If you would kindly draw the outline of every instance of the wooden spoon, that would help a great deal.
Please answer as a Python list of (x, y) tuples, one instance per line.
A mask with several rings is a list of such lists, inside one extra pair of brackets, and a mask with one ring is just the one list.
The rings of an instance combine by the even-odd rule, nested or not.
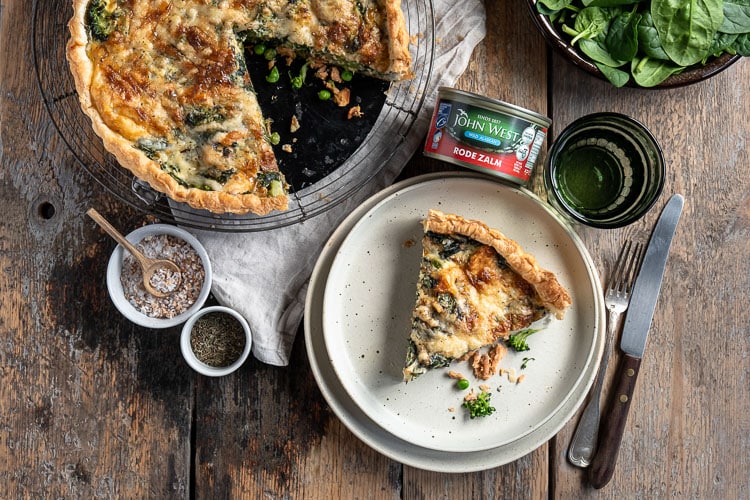
[[(120, 233), (100, 214), (95, 209), (90, 208), (86, 213), (103, 229), (114, 239), (133, 255), (140, 265), (143, 273), (143, 283), (146, 291), (152, 295), (158, 297), (164, 297), (172, 293), (178, 289), (182, 276), (180, 268), (172, 261), (165, 259), (155, 259), (147, 257), (132, 244)], [(177, 279), (177, 283), (172, 289), (165, 292), (155, 289), (152, 284), (151, 280), (155, 273), (160, 270), (165, 270), (169, 272), (176, 273)]]

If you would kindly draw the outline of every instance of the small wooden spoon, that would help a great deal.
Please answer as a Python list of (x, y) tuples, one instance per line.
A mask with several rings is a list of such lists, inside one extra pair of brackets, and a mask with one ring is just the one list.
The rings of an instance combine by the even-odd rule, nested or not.
[[(143, 273), (143, 283), (146, 290), (152, 295), (158, 297), (164, 297), (172, 293), (178, 289), (182, 276), (180, 268), (172, 261), (165, 259), (155, 259), (147, 257), (132, 244), (120, 233), (100, 214), (95, 209), (90, 208), (86, 213), (114, 239), (133, 255), (140, 265)], [(167, 270), (169, 272), (176, 273), (177, 277), (177, 284), (170, 290), (166, 292), (161, 291), (154, 288), (151, 282), (153, 275), (161, 269)]]

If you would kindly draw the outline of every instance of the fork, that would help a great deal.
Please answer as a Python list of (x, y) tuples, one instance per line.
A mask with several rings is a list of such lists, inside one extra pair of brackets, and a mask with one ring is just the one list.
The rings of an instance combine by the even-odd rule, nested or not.
[(605, 305), (608, 311), (607, 334), (605, 341), (605, 350), (595, 383), (588, 403), (583, 412), (568, 449), (568, 459), (574, 465), (580, 467), (588, 467), (596, 449), (600, 417), (600, 399), (602, 387), (612, 349), (613, 338), (620, 325), (622, 314), (627, 310), (634, 282), (644, 253), (644, 249), (642, 243), (628, 240), (622, 247), (614, 268), (611, 274), (605, 296)]

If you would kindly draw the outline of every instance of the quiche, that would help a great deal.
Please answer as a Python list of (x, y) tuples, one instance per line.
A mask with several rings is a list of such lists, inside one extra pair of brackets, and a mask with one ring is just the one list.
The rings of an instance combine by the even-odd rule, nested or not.
[(407, 382), (433, 368), (448, 366), (451, 362), (479, 349), (507, 339), (512, 332), (526, 327), (548, 315), (562, 319), (572, 299), (553, 273), (540, 267), (534, 256), (526, 253), (518, 243), (480, 221), (465, 219), (457, 215), (431, 210), (423, 222), (422, 257), (403, 376)]
[(303, 57), (390, 81), (412, 78), (409, 38), (399, 0), (73, 0), (74, 15), (69, 22), (71, 36), (65, 50), (82, 109), (90, 119), (94, 130), (122, 166), (174, 200), (217, 213), (266, 213), (287, 208), (289, 187), (276, 162), (269, 135), (244, 58), (245, 44), (263, 41)]

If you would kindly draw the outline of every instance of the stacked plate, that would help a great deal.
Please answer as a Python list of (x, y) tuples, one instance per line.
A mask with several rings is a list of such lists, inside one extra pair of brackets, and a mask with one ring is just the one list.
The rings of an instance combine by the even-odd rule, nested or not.
[[(305, 315), (305, 336), (310, 362), (319, 387), (335, 413), (358, 438), (382, 454), (407, 465), (439, 472), (468, 472), (500, 466), (525, 455), (553, 437), (582, 404), (596, 372), (604, 345), (604, 307), (599, 280), (591, 257), (573, 230), (533, 194), (477, 174), (443, 173), (410, 179), (380, 192), (355, 210), (338, 228), (327, 243), (315, 267), (308, 290)], [(529, 339), (531, 350), (523, 353), (508, 352), (500, 366), (526, 375), (520, 384), (495, 374), (488, 382), (473, 379), (469, 364), (454, 363), (452, 369), (466, 374), (476, 389), (481, 383), (491, 387), (494, 414), (472, 420), (461, 406), (464, 395), (446, 375), (447, 370), (435, 370), (406, 385), (401, 377), (421, 256), (422, 221), (430, 207), (481, 220), (519, 242), (525, 250), (535, 255), (542, 266), (553, 271), (572, 294), (573, 304), (563, 320), (543, 320), (544, 331)], [(532, 358), (521, 369), (524, 358)]]

